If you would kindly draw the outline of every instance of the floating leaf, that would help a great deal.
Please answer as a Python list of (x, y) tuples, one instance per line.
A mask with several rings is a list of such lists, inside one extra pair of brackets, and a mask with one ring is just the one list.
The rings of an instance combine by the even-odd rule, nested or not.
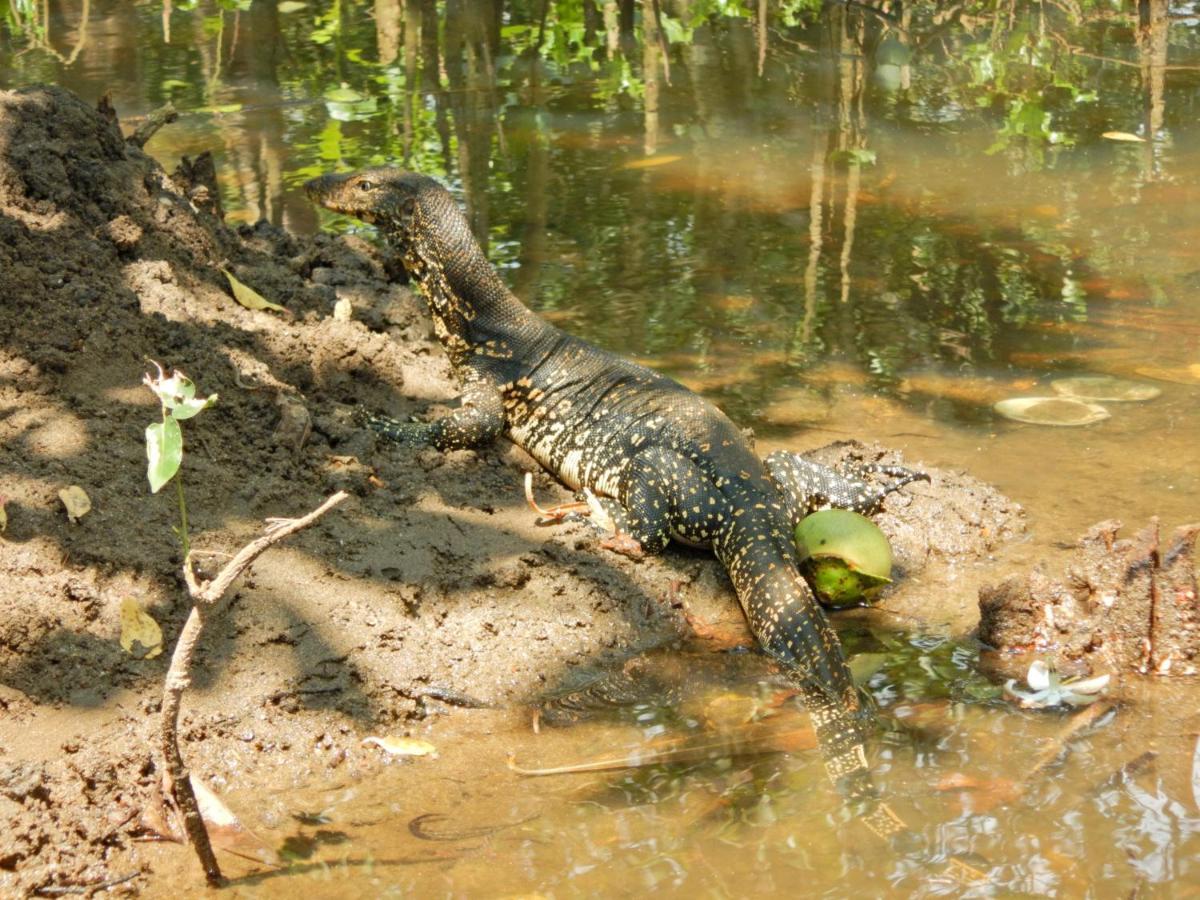
[(1058, 393), (1076, 399), (1091, 401), (1131, 402), (1151, 400), (1161, 395), (1161, 389), (1149, 384), (1103, 375), (1098, 376), (1081, 376), (1059, 379), (1051, 382), (1051, 387)]
[(1095, 423), (1109, 418), (1109, 413), (1102, 406), (1066, 397), (1028, 397), (1003, 400), (992, 407), (1000, 415), (1013, 420), (1030, 424), (1062, 426), (1081, 426)]
[(162, 653), (162, 632), (157, 622), (144, 611), (136, 600), (127, 597), (121, 601), (120, 620), (121, 627), (120, 642), (123, 649), (139, 659), (151, 659)]
[(231, 287), (234, 297), (240, 305), (253, 310), (269, 309), (286, 312), (286, 308), (268, 300), (256, 291), (238, 280), (235, 276), (223, 267), (222, 272), (226, 277)]
[(91, 504), (89, 496), (81, 487), (73, 485), (59, 491), (58, 495), (66, 510), (69, 520), (74, 523), (91, 510)]
[(177, 472), (182, 462), (183, 446), (180, 426), (174, 417), (168, 414), (161, 423), (156, 423), (147, 427), (145, 432), (148, 463), (147, 476), (153, 493), (157, 493)]
[(1123, 142), (1129, 142), (1144, 143), (1145, 139), (1135, 134), (1119, 131), (1108, 131), (1101, 135), (1102, 138), (1114, 141)]
[(1151, 366), (1139, 368), (1135, 370), (1137, 374), (1160, 381), (1187, 385), (1200, 384), (1200, 364), (1192, 364), (1187, 366), (1173, 367), (1159, 367)]
[(864, 148), (854, 148), (845, 150), (835, 151), (830, 157), (833, 161), (862, 166), (875, 164), (877, 156), (874, 151)]
[(678, 155), (656, 155), (630, 161), (624, 164), (621, 168), (633, 170), (652, 168), (667, 165), (678, 161), (683, 158)]
[(889, 655), (885, 653), (858, 653), (851, 658), (848, 663), (854, 683), (861, 686), (870, 680), (873, 675), (884, 667), (889, 660)]
[(362, 740), (362, 745), (376, 745), (389, 754), (395, 756), (417, 756), (436, 755), (437, 751), (435, 746), (429, 742), (420, 739), (386, 736), (382, 737), (370, 736)]
[(325, 92), (324, 99), (330, 102), (337, 103), (357, 103), (367, 99), (366, 95), (356, 90), (345, 85), (340, 87), (331, 89)]
[(207, 106), (196, 109), (195, 112), (200, 113), (216, 115), (239, 112), (243, 109), (243, 104), (239, 103)]

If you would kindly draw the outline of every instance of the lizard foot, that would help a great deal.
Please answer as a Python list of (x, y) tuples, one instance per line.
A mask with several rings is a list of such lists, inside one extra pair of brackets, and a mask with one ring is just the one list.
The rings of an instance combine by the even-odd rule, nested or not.
[(361, 406), (356, 406), (351, 418), (355, 424), (369, 428), (382, 437), (405, 446), (418, 447), (430, 445), (431, 426), (427, 423), (404, 422), (397, 419), (375, 413)]
[(641, 543), (629, 534), (617, 532), (601, 540), (599, 546), (635, 559), (640, 559), (645, 555)]

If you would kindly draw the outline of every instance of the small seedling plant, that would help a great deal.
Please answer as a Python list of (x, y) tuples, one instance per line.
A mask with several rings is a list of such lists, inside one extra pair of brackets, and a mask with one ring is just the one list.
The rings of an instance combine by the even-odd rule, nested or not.
[(342, 491), (335, 493), (316, 509), (297, 519), (271, 519), (264, 534), (244, 546), (211, 581), (203, 582), (193, 570), (187, 520), (187, 509), (180, 471), (183, 459), (183, 440), (180, 422), (195, 417), (216, 402), (217, 394), (197, 398), (195, 384), (178, 369), (169, 375), (154, 361), (155, 374), (147, 373), (143, 380), (159, 399), (162, 420), (146, 427), (147, 478), (154, 494), (174, 478), (176, 484), (180, 521), (174, 529), (183, 549), (183, 573), (193, 605), (177, 641), (165, 679), (162, 708), (161, 751), (164, 762), (164, 795), (172, 797), (183, 819), (184, 830), (204, 869), (209, 886), (222, 884), (222, 877), (178, 743), (178, 722), (183, 692), (189, 684), (188, 672), (193, 653), (202, 633), (205, 616), (214, 612), (230, 586), (266, 549), (313, 522), (348, 496)]
[[(160, 365), (152, 360), (157, 374), (146, 373), (142, 382), (158, 397), (161, 407), (162, 421), (148, 426), (145, 433), (148, 464), (147, 475), (152, 493), (156, 493), (175, 477), (182, 465), (183, 455), (183, 437), (180, 422), (194, 417), (217, 402), (218, 394), (197, 398), (195, 384), (178, 369), (168, 377)], [(173, 529), (180, 541), (185, 559), (190, 553), (185, 495), (181, 476), (176, 482), (180, 521)]]

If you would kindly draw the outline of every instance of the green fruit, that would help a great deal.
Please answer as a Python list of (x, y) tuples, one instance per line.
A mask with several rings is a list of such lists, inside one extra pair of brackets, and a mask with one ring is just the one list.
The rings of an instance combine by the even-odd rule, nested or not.
[(833, 606), (842, 606), (867, 601), (891, 580), (892, 552), (886, 537), (872, 521), (857, 513), (846, 510), (823, 510), (806, 517), (796, 528), (796, 541), (801, 560), (801, 569), (821, 602)]

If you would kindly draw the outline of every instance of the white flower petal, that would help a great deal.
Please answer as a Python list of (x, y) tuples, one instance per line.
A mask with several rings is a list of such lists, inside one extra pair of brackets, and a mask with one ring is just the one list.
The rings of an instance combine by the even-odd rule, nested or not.
[(1036, 691), (1041, 690), (1045, 690), (1051, 686), (1052, 673), (1049, 667), (1045, 661), (1039, 659), (1034, 661), (1030, 666), (1026, 678), (1029, 687)]

